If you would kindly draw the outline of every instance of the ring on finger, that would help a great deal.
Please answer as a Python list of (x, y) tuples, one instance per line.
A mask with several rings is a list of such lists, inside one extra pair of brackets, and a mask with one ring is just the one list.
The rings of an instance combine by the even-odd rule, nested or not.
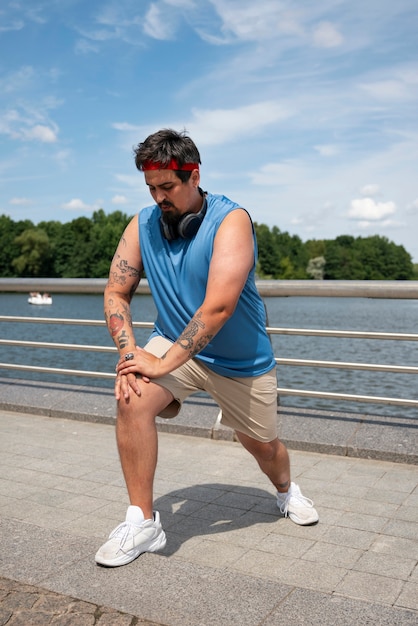
[(133, 360), (134, 358), (134, 353), (132, 352), (125, 354), (124, 359), (126, 361)]

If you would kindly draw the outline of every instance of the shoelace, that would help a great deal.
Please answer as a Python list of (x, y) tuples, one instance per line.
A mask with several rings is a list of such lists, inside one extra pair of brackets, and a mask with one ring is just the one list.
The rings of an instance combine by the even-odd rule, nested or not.
[(280, 512), (286, 517), (287, 517), (290, 500), (292, 498), (298, 501), (299, 503), (313, 507), (313, 501), (310, 499), (302, 495), (299, 490), (295, 490), (291, 492), (288, 492), (284, 501), (280, 506)]
[(123, 548), (130, 535), (132, 535), (134, 527), (131, 523), (125, 521), (118, 525), (110, 534), (109, 539), (117, 538), (121, 540), (120, 543), (120, 548)]

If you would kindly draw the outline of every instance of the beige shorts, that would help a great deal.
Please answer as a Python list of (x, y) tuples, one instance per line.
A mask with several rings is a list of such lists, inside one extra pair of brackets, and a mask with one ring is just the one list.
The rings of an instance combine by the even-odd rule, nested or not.
[[(254, 377), (236, 377), (232, 378), (219, 375), (211, 370), (199, 360), (195, 359), (189, 361), (169, 374), (152, 380), (172, 392), (174, 399), (161, 413), (159, 417), (168, 418), (173, 418), (179, 413), (182, 403), (189, 395), (201, 391), (206, 391), (212, 397), (222, 410), (222, 424), (262, 442), (269, 442), (277, 437), (277, 390), (276, 367), (262, 375)], [(160, 357), (170, 348), (172, 342), (160, 336), (156, 336), (151, 339), (145, 347), (148, 352)]]

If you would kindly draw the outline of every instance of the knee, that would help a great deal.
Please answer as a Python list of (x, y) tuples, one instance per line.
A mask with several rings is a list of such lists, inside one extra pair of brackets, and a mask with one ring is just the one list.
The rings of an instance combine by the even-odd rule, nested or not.
[(133, 423), (155, 421), (155, 415), (145, 407), (141, 406), (139, 402), (122, 400), (117, 403), (117, 422), (126, 424)]
[(265, 462), (269, 462), (273, 461), (276, 457), (278, 451), (279, 443), (277, 439), (270, 442), (259, 442), (258, 440), (251, 451), (253, 455), (258, 461)]

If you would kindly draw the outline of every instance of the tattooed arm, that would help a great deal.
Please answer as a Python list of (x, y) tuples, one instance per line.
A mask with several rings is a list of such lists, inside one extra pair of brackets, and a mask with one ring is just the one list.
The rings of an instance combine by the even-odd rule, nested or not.
[(248, 215), (243, 209), (232, 211), (223, 221), (215, 238), (213, 252), (209, 270), (206, 292), (204, 300), (172, 347), (160, 359), (140, 349), (136, 351), (134, 361), (125, 362), (121, 360), (118, 365), (118, 371), (123, 373), (138, 372), (150, 378), (165, 375), (195, 356), (206, 346), (232, 315), (254, 262), (254, 250), (252, 224)]
[(134, 217), (130, 222), (122, 235), (111, 264), (108, 281), (104, 293), (104, 315), (109, 332), (120, 354), (123, 355), (135, 349), (135, 339), (132, 324), (132, 318), (130, 308), (130, 303), (140, 280), (143, 270), (139, 245), (138, 224), (138, 218)]

